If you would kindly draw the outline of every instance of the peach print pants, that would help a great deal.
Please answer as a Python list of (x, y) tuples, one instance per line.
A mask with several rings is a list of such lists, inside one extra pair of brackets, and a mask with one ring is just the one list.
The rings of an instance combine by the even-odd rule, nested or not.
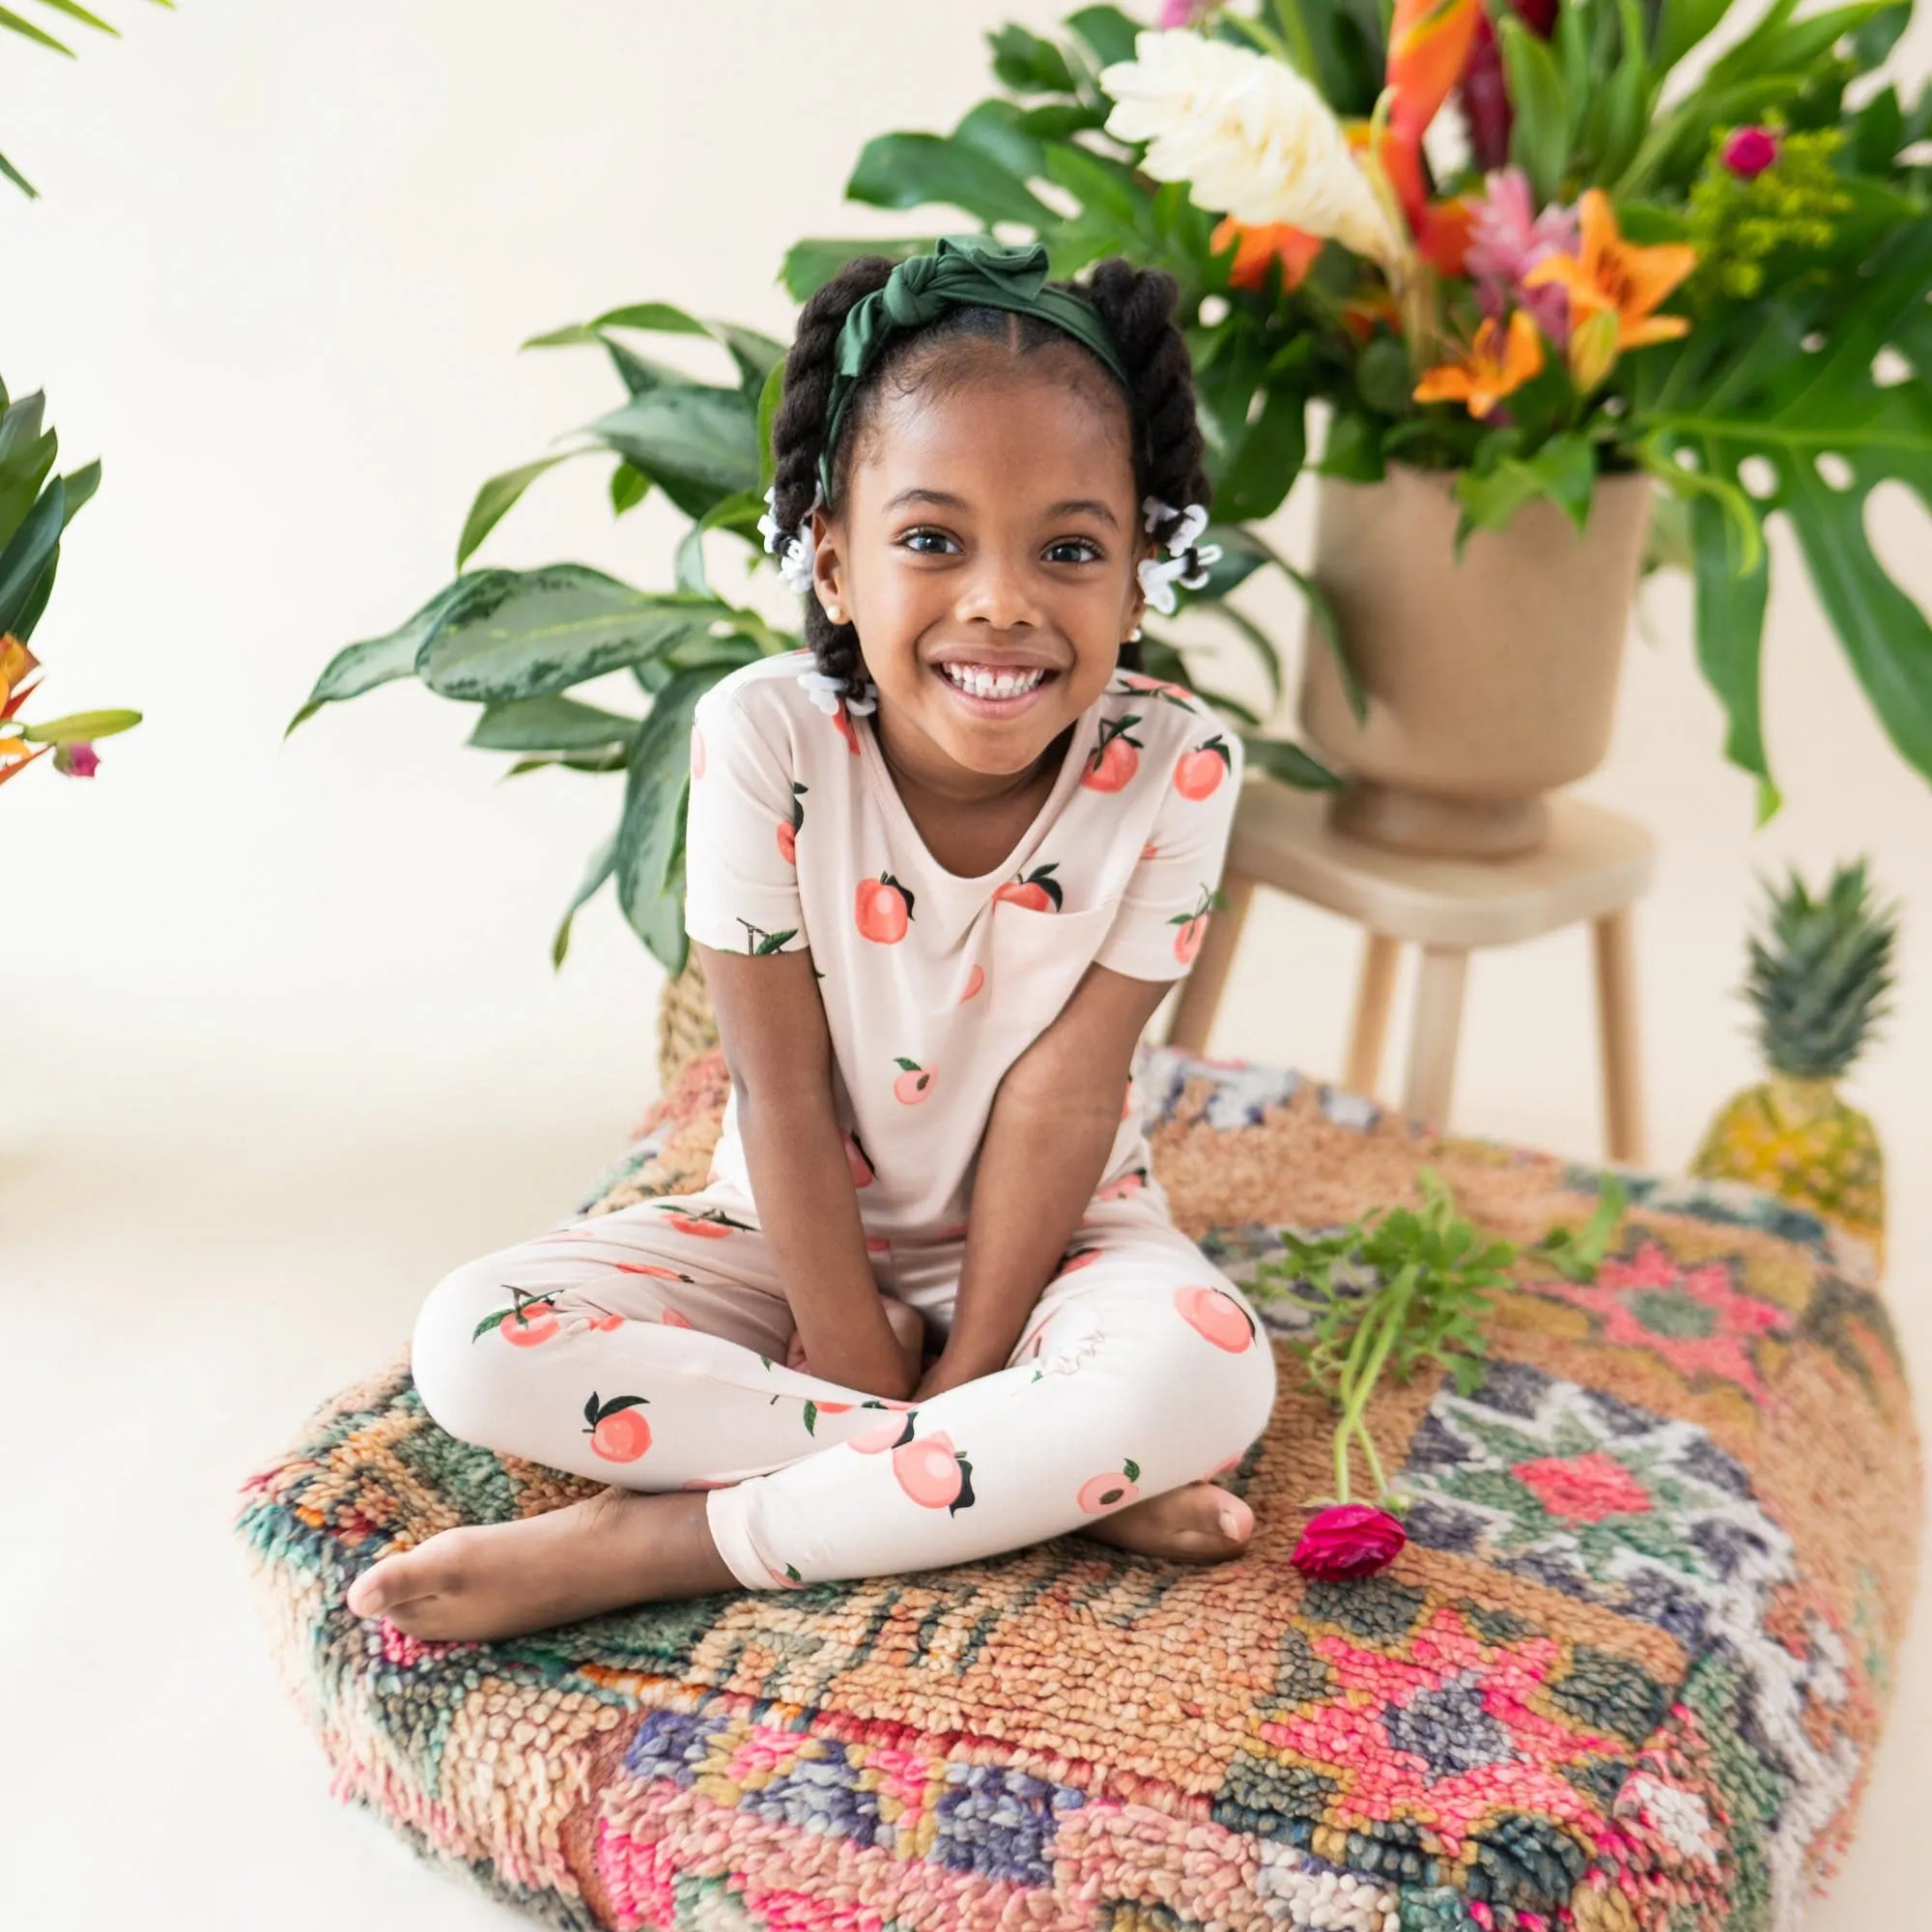
[[(413, 1329), (412, 1372), (427, 1412), (451, 1435), (496, 1451), (636, 1491), (704, 1489), (709, 1526), (723, 1560), (746, 1588), (790, 1587), (972, 1561), (1082, 1527), (1111, 1509), (1228, 1469), (1264, 1430), (1277, 1387), (1272, 1349), (1244, 1296), (1146, 1196), (1093, 1203), (1003, 1369), (917, 1404), (886, 1401), (783, 1366), (794, 1323), (751, 1204), (718, 1184), (574, 1221), (457, 1268), (431, 1291)], [(949, 1326), (964, 1244), (955, 1236), (895, 1241), (874, 1263), (882, 1291), (918, 1307), (942, 1338)]]

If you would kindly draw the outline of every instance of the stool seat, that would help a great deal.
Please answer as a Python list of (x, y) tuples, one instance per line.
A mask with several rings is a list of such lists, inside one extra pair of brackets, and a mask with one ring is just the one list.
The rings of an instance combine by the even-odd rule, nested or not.
[(1401, 941), (1466, 950), (1517, 943), (1629, 906), (1647, 890), (1654, 869), (1655, 842), (1644, 827), (1607, 809), (1559, 795), (1549, 800), (1549, 834), (1545, 845), (1520, 856), (1492, 861), (1402, 852), (1338, 834), (1326, 822), (1326, 796), (1293, 788), (1259, 774), (1245, 783), (1231, 839), (1227, 869), (1357, 921), (1372, 930)]
[(1203, 1053), (1256, 885), (1266, 885), (1360, 923), (1368, 934), (1344, 1084), (1369, 1096), (1376, 1094), (1401, 946), (1410, 942), (1424, 949), (1404, 1108), (1439, 1124), (1447, 1119), (1470, 951), (1519, 943), (1583, 921), (1593, 927), (1606, 1146), (1612, 1159), (1635, 1162), (1644, 1158), (1630, 908), (1651, 884), (1655, 843), (1642, 825), (1605, 808), (1559, 794), (1548, 800), (1549, 831), (1545, 842), (1531, 852), (1501, 859), (1454, 858), (1400, 851), (1337, 833), (1327, 821), (1327, 799), (1254, 771), (1245, 779), (1224, 868), (1222, 907), (1209, 921), (1200, 952), (1174, 1009), (1167, 1044)]

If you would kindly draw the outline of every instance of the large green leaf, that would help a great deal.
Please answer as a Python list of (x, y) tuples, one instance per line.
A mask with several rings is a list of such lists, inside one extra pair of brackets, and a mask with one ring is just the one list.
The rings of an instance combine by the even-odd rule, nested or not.
[(1010, 23), (986, 35), (996, 77), (1015, 93), (1068, 93), (1074, 92), (1074, 78), (1059, 47), (1020, 25)]
[(848, 199), (890, 209), (911, 209), (934, 202), (954, 207), (986, 222), (1010, 221), (1040, 229), (1053, 226), (1055, 215), (1022, 182), (981, 149), (950, 136), (917, 132), (892, 132), (873, 137), (866, 145), (844, 189)]
[(713, 529), (724, 528), (754, 539), (765, 508), (762, 495), (747, 490), (723, 498), (691, 526), (679, 542), (675, 554), (675, 576), (678, 589), (702, 595), (711, 595), (701, 539)]
[(1316, 759), (1301, 747), (1292, 742), (1242, 732), (1241, 736), (1249, 764), (1295, 787), (1305, 789), (1335, 790), (1342, 788), (1344, 780)]
[[(1865, 527), (1866, 498), (1878, 482), (1900, 481), (1932, 508), (1932, 220), (1921, 216), (1889, 237), (1863, 271), (1836, 275), (1743, 318), (1733, 335), (1713, 329), (1701, 345), (1694, 330), (1657, 385), (1633, 413), (1633, 427), (1694, 451), (1700, 474), (1739, 489), (1747, 459), (1759, 457), (1775, 470), (1776, 484), (1757, 495), (1760, 517), (1783, 511), (1799, 543), (1818, 596), (1887, 734), (1915, 768), (1932, 778), (1932, 625), (1878, 563)], [(1710, 605), (1733, 627), (1699, 647), (1727, 676), (1718, 690), (1731, 716), (1733, 745), (1764, 765), (1742, 636), (1751, 617), (1732, 600)], [(1888, 346), (1904, 355), (1918, 379), (1883, 387), (1873, 379), (1873, 359)]]
[(727, 607), (711, 598), (643, 592), (584, 565), (562, 563), (526, 572), (504, 572), (489, 592), (464, 602), (440, 622), (416, 658), (416, 673), (429, 688), (447, 697), (490, 701), (545, 696), (658, 654), (729, 613)]
[(1090, 49), (1096, 64), (1103, 67), (1133, 58), (1136, 37), (1145, 24), (1131, 19), (1119, 8), (1109, 5), (1094, 5), (1079, 9), (1065, 16), (1065, 23)]
[(1557, 199), (1570, 151), (1575, 107), (1548, 43), (1523, 24), (1519, 16), (1505, 11), (1497, 27), (1510, 98), (1516, 109), (1510, 136), (1510, 157), (1528, 177), (1539, 204)]
[(635, 396), (621, 408), (590, 424), (589, 431), (688, 507), (677, 486), (689, 486), (701, 499), (688, 513), (699, 516), (721, 497), (756, 489), (758, 474), (756, 402), (740, 391), (695, 385), (683, 388), (663, 387)]
[(455, 562), (459, 571), (484, 539), (533, 482), (550, 469), (575, 456), (591, 453), (588, 447), (548, 456), (488, 479), (479, 490), (460, 534)]
[(593, 855), (553, 939), (552, 953), (554, 968), (560, 968), (567, 953), (573, 922), (577, 913), (603, 886), (614, 869), (618, 834), (613, 831), (602, 843)]
[(23, 639), (31, 626), (24, 614), (35, 597), (42, 579), (50, 568), (66, 521), (66, 490), (64, 480), (56, 477), (47, 486), (0, 553), (0, 634), (11, 632)]
[(616, 838), (614, 867), (619, 901), (626, 918), (668, 971), (680, 971), (683, 963), (682, 880), (675, 882), (675, 920), (668, 916), (666, 901), (672, 896), (672, 858), (681, 845), (690, 777), (692, 714), (698, 699), (724, 673), (714, 668), (677, 673), (656, 696), (651, 711), (638, 730), (628, 770), (624, 807)]
[(1721, 504), (1712, 496), (1696, 497), (1689, 506), (1695, 592), (1695, 643), (1700, 669), (1725, 708), (1728, 729), (1723, 753), (1730, 761), (1760, 779), (1760, 798), (1768, 805), (1775, 799), (1761, 724), (1761, 643), (1768, 590), (1768, 554), (1760, 543), (1754, 568), (1743, 568), (1736, 538)]
[(485, 706), (466, 743), (479, 749), (523, 752), (575, 752), (595, 750), (630, 739), (639, 724), (637, 717), (614, 713), (555, 694), (494, 703)]
[(284, 738), (326, 703), (350, 699), (389, 681), (415, 674), (416, 658), (445, 614), (470, 599), (492, 595), (497, 586), (515, 577), (513, 572), (492, 569), (468, 574), (447, 585), (391, 634), (348, 645), (332, 659), (313, 687), (308, 698), (285, 727)]
[(1214, 484), (1216, 508), (1232, 522), (1262, 521), (1278, 509), (1294, 482), (1306, 455), (1306, 396), (1297, 385), (1270, 386), (1260, 415), (1248, 426), (1231, 459), (1210, 473)]

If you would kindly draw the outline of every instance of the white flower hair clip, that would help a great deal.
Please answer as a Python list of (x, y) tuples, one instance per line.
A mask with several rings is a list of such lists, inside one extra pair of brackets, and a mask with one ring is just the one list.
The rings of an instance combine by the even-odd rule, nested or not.
[(829, 716), (836, 716), (842, 700), (850, 714), (861, 716), (870, 715), (876, 708), (876, 698), (857, 696), (850, 680), (826, 674), (812, 667), (799, 672), (799, 681), (815, 706)]
[(1196, 541), (1208, 526), (1208, 510), (1197, 501), (1179, 510), (1150, 495), (1143, 502), (1144, 527), (1151, 535), (1166, 519), (1178, 517), (1181, 520), (1174, 534), (1166, 540), (1168, 558), (1144, 557), (1137, 566), (1137, 577), (1149, 605), (1165, 615), (1176, 610), (1175, 583), (1189, 589), (1204, 588), (1208, 580), (1208, 566), (1224, 554), (1220, 546), (1211, 544), (1197, 548)]
[(811, 510), (820, 506), (823, 497), (816, 492), (805, 517), (795, 530), (787, 530), (777, 522), (774, 514), (776, 483), (763, 496), (768, 510), (756, 526), (764, 538), (764, 550), (778, 556), (780, 577), (788, 586), (804, 596), (812, 588), (815, 549), (811, 533)]

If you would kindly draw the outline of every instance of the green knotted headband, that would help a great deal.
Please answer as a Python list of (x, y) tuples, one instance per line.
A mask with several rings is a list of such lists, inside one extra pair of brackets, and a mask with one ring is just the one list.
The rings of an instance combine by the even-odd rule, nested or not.
[(941, 237), (934, 251), (899, 262), (883, 287), (864, 297), (848, 313), (836, 343), (824, 445), (819, 464), (819, 494), (830, 502), (832, 459), (850, 398), (864, 373), (893, 335), (923, 326), (952, 306), (988, 305), (1039, 317), (1082, 342), (1099, 357), (1131, 395), (1132, 385), (1108, 328), (1092, 307), (1066, 291), (1046, 286), (1049, 261), (1044, 243), (1009, 246), (984, 236)]

